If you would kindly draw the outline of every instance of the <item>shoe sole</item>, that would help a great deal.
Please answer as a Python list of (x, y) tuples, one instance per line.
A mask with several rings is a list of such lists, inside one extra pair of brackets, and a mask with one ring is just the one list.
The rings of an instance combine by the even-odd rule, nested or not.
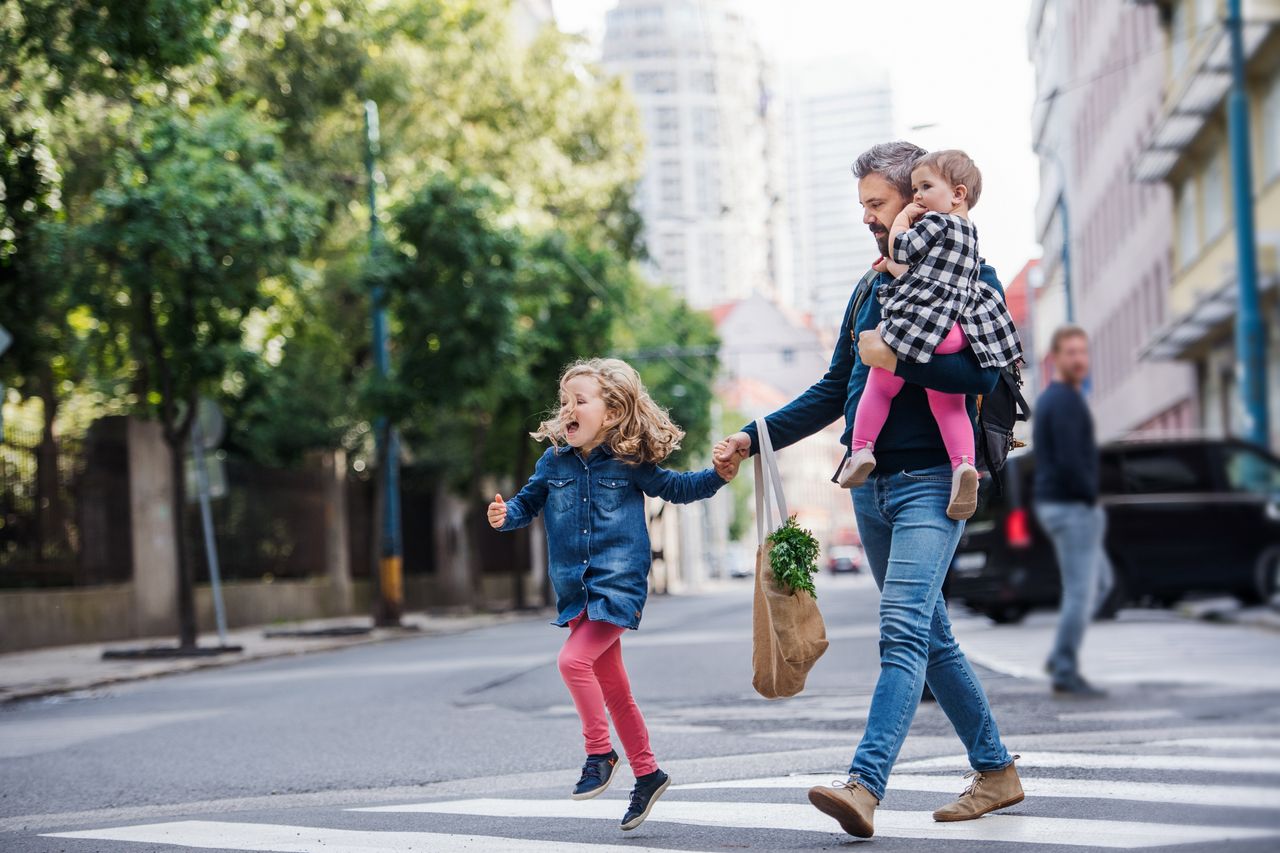
[(869, 838), (873, 836), (874, 828), (872, 824), (864, 821), (856, 814), (850, 819), (847, 806), (841, 799), (829, 794), (823, 789), (809, 791), (808, 797), (811, 804), (824, 814), (835, 819), (847, 834), (860, 838)]
[(638, 816), (627, 822), (621, 824), (621, 831), (630, 831), (636, 829), (645, 821), (660, 797), (671, 784), (671, 779), (669, 775), (664, 782), (654, 793), (650, 799), (647, 808)]
[(839, 481), (839, 486), (846, 489), (859, 487), (864, 484), (875, 467), (875, 463), (868, 461), (854, 467), (842, 476)]
[(967, 520), (975, 513), (977, 505), (978, 479), (978, 474), (976, 470), (971, 469), (963, 472), (960, 477), (958, 483), (954, 488), (946, 513), (947, 517), (953, 520)]
[(936, 812), (933, 816), (936, 822), (956, 822), (976, 819), (992, 812), (1013, 806), (1023, 801), (1025, 797), (1025, 793), (1021, 793), (1017, 796), (996, 804), (980, 812), (970, 815), (947, 815), (939, 816)]
[(621, 762), (619, 761), (614, 764), (609, 775), (601, 786), (591, 791), (582, 794), (572, 793), (571, 799), (577, 801), (589, 800), (598, 796), (607, 790), (616, 774)]

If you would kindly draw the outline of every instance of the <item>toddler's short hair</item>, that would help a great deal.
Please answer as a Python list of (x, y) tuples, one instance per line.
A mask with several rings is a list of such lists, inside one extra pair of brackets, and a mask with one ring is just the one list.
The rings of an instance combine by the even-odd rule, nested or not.
[(932, 152), (924, 155), (913, 164), (912, 170), (927, 167), (931, 168), (952, 186), (963, 185), (967, 188), (967, 204), (970, 209), (976, 206), (981, 194), (982, 184), (981, 172), (966, 153), (957, 149), (946, 149)]

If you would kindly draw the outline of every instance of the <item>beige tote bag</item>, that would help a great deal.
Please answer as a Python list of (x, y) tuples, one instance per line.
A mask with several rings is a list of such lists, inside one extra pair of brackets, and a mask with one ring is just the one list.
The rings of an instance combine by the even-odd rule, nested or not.
[(807, 592), (792, 593), (779, 588), (774, 581), (769, 555), (772, 546), (765, 538), (784, 524), (788, 516), (781, 479), (765, 419), (756, 420), (760, 451), (755, 460), (755, 489), (758, 544), (755, 573), (756, 582), (753, 605), (753, 686), (760, 695), (770, 699), (794, 696), (803, 689), (808, 672), (828, 647), (824, 623), (815, 599)]

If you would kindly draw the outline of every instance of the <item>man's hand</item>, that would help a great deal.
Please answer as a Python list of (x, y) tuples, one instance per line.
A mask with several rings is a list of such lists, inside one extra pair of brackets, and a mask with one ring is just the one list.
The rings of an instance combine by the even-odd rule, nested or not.
[(714, 467), (716, 472), (726, 483), (730, 482), (736, 477), (744, 457), (734, 453), (727, 462), (717, 462)]
[(736, 474), (742, 461), (749, 456), (751, 443), (750, 436), (744, 432), (738, 432), (723, 439), (714, 446), (713, 453), (713, 463), (718, 474), (727, 481), (731, 481)]
[(487, 514), (490, 525), (495, 529), (501, 529), (505, 522), (507, 513), (507, 507), (505, 502), (499, 493), (493, 502), (489, 505)]
[(859, 358), (869, 367), (879, 367), (891, 373), (896, 371), (897, 361), (896, 354), (883, 340), (878, 329), (872, 329), (861, 332), (858, 337), (857, 350)]

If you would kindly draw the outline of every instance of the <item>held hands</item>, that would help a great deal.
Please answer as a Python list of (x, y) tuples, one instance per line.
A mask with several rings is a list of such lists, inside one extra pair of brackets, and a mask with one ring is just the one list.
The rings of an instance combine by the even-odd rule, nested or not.
[(505, 522), (507, 513), (507, 505), (499, 493), (488, 507), (487, 515), (490, 525), (495, 529), (501, 529)]
[(744, 432), (738, 432), (723, 439), (714, 446), (713, 453), (713, 464), (718, 475), (727, 482), (732, 481), (738, 472), (741, 462), (750, 455), (750, 436)]

